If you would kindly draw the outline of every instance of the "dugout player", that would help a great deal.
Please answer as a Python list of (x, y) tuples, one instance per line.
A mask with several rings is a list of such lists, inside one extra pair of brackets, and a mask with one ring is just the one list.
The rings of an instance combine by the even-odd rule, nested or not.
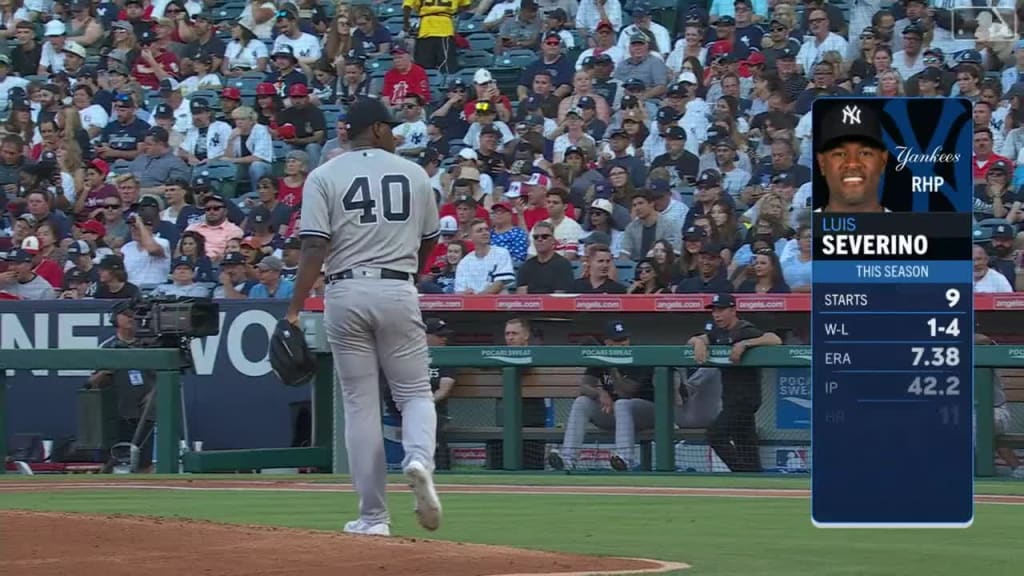
[[(761, 402), (760, 369), (748, 367), (722, 368), (722, 410), (708, 429), (707, 436), (709, 444), (732, 472), (761, 472), (761, 466), (755, 417)], [(704, 333), (693, 336), (687, 343), (693, 346), (695, 359), (698, 364), (705, 364), (709, 356), (708, 346), (731, 346), (730, 361), (735, 364), (739, 362), (746, 351), (752, 347), (781, 345), (782, 341), (776, 334), (764, 331), (738, 317), (735, 298), (730, 293), (720, 293), (713, 296), (712, 302), (706, 307), (711, 310), (712, 321), (706, 325)]]
[[(457, 369), (449, 366), (441, 367), (431, 366), (429, 370), (430, 386), (433, 393), (438, 420), (437, 431), (437, 444), (434, 461), (436, 469), (445, 470), (450, 470), (450, 452), (444, 436), (444, 426), (448, 419), (447, 400), (456, 384)], [(455, 334), (452, 328), (442, 319), (432, 317), (425, 319), (427, 345), (431, 347), (447, 346), (449, 338)], [(388, 389), (384, 389), (387, 413), (401, 417)]]
[(432, 253), (439, 234), (438, 212), (429, 178), (420, 166), (393, 153), (395, 146), (392, 129), (397, 123), (383, 103), (375, 99), (361, 99), (349, 107), (347, 131), (353, 148), (311, 171), (304, 185), (300, 232), (302, 243), (295, 290), (285, 319), (296, 326), (306, 298), (319, 276), (322, 263), (326, 260), (326, 277), (324, 323), (344, 401), (346, 447), (354, 485), (360, 497), (360, 517), (344, 526), (348, 533), (390, 536), (390, 518), (386, 503), (386, 464), (382, 431), (379, 378), (382, 370), (402, 418), (403, 470), (415, 495), (417, 520), (426, 530), (438, 529), (442, 508), (434, 487), (433, 476), (437, 418), (429, 380), (428, 348), (414, 280), (421, 263)]
[(888, 211), (880, 205), (880, 182), (890, 156), (883, 141), (880, 122), (874, 107), (854, 102), (833, 106), (822, 118), (823, 123), (816, 155), (817, 162), (828, 186), (828, 202), (819, 212), (859, 213)]
[[(614, 429), (616, 449), (608, 461), (614, 470), (625, 471), (638, 465), (635, 456), (635, 431), (654, 428), (655, 418), (653, 367), (603, 368), (592, 367), (585, 371), (580, 387), (580, 396), (574, 400), (565, 429), (565, 434), (561, 452), (553, 451), (548, 454), (548, 464), (558, 471), (568, 466), (574, 469), (584, 437), (585, 429), (588, 422), (604, 430)], [(606, 328), (603, 341), (606, 346), (631, 346), (630, 333), (621, 321), (611, 321)]]
[(414, 62), (425, 69), (438, 68), (445, 74), (452, 74), (458, 70), (457, 55), (457, 48), (454, 42), (455, 22), (458, 12), (470, 6), (473, 0), (403, 0), (404, 28), (407, 35), (412, 36), (411, 15), (415, 10), (420, 17), (417, 38), (414, 49)]

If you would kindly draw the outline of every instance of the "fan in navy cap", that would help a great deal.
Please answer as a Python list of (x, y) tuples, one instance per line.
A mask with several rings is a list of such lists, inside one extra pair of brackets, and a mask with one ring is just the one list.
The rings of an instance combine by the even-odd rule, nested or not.
[(816, 160), (828, 186), (828, 199), (823, 212), (886, 212), (880, 203), (880, 182), (885, 170), (889, 155), (884, 143), (878, 110), (869, 100), (822, 100), (815, 111), (815, 123), (821, 127), (817, 136), (817, 147)]
[[(760, 472), (761, 468), (755, 415), (761, 404), (760, 372), (758, 368), (717, 366), (721, 369), (722, 391), (721, 396), (722, 408), (712, 424), (708, 427), (707, 438), (709, 444), (731, 471)], [(728, 293), (719, 293), (712, 296), (707, 308), (711, 310), (712, 321), (707, 323), (704, 331), (690, 338), (687, 344), (693, 347), (694, 358), (698, 364), (705, 365), (711, 357), (709, 347), (714, 346), (731, 347), (728, 360), (734, 366), (741, 362), (746, 351), (753, 347), (782, 345), (782, 341), (776, 334), (764, 331), (738, 316), (735, 297)]]
[(1017, 262), (1018, 254), (1015, 250), (1015, 231), (1013, 226), (1007, 223), (1001, 223), (991, 227), (990, 252), (992, 257), (989, 262), (989, 266), (1005, 276), (1014, 292), (1018, 289), (1016, 282), (1020, 271)]

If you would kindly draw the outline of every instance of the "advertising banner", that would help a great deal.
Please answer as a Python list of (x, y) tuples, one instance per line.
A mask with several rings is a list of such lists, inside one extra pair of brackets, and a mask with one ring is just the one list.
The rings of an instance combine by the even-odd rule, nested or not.
[[(271, 373), (267, 355), (268, 340), (276, 322), (285, 312), (287, 302), (267, 300), (220, 301), (220, 331), (218, 335), (192, 341), (195, 370), (183, 377), (186, 419), (191, 439), (204, 441), (204, 449), (286, 447), (292, 444), (293, 428), (290, 404), (310, 399), (310, 387), (290, 388), (281, 385)], [(112, 303), (94, 300), (74, 302), (0, 302), (0, 349), (94, 349), (114, 332), (107, 318)], [(28, 372), (7, 371), (8, 433), (39, 433), (50, 439), (75, 435), (77, 423), (76, 392), (85, 382), (89, 372), (39, 370)]]

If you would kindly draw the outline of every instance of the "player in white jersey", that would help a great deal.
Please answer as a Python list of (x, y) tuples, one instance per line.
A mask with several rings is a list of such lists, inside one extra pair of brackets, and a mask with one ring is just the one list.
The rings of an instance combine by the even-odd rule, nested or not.
[(348, 133), (353, 149), (332, 159), (310, 173), (304, 185), (300, 230), (302, 245), (295, 290), (286, 318), (294, 324), (325, 260), (326, 280), (324, 323), (341, 389), (345, 414), (345, 438), (353, 484), (360, 497), (360, 518), (344, 525), (347, 533), (390, 536), (390, 518), (386, 503), (386, 465), (382, 432), (379, 375), (382, 371), (402, 416), (403, 468), (415, 495), (418, 522), (430, 531), (438, 528), (442, 509), (432, 482), (437, 420), (429, 379), (428, 349), (414, 279), (422, 261), (431, 254), (439, 236), (438, 212), (429, 178), (421, 166), (395, 155), (392, 127), (398, 123), (378, 100), (365, 98), (348, 109)]

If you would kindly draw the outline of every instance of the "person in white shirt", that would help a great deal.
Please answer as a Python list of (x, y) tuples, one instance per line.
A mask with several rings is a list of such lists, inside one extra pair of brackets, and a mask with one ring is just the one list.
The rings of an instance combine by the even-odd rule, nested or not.
[(393, 128), (393, 132), (396, 142), (395, 152), (400, 155), (408, 157), (417, 156), (427, 145), (427, 127), (424, 121), (423, 100), (418, 94), (408, 93), (403, 100), (402, 107), (402, 115), (403, 123)]
[(912, 24), (902, 29), (902, 36), (904, 49), (893, 54), (892, 61), (892, 68), (899, 72), (901, 78), (906, 79), (924, 70), (924, 60), (922, 52), (923, 46), (923, 31), (919, 26)]
[(191, 101), (190, 111), (192, 116), (193, 127), (187, 132), (183, 141), (178, 149), (178, 156), (191, 166), (207, 161), (216, 160), (224, 156), (232, 131), (231, 125), (221, 121), (211, 121), (212, 113), (208, 101), (204, 98), (196, 98)]
[(553, 157), (555, 163), (560, 163), (564, 161), (565, 151), (572, 146), (588, 146), (592, 148), (596, 147), (596, 143), (593, 138), (584, 132), (583, 110), (578, 107), (574, 107), (569, 109), (562, 124), (557, 130), (561, 134), (554, 140), (553, 149)]
[(87, 131), (91, 139), (96, 139), (102, 130), (110, 121), (110, 116), (101, 105), (93, 103), (94, 92), (90, 86), (83, 84), (78, 84), (74, 89), (72, 97), (72, 103), (78, 111), (80, 120), (83, 128)]
[[(555, 247), (556, 252), (569, 260), (575, 260), (578, 255), (579, 242), (584, 233), (579, 223), (565, 215), (566, 207), (568, 203), (568, 192), (560, 188), (553, 188), (546, 193), (545, 201), (549, 217), (545, 220), (552, 228), (556, 242)], [(533, 231), (531, 231), (531, 241), (528, 250), (528, 256), (535, 256), (537, 252), (533, 239)]]
[(155, 222), (139, 216), (134, 216), (129, 223), (132, 240), (124, 245), (121, 250), (127, 275), (129, 282), (138, 286), (160, 285), (166, 282), (170, 268), (171, 252), (168, 240), (155, 235), (153, 229)]
[(44, 27), (44, 34), (46, 41), (43, 45), (38, 67), (37, 74), (42, 75), (55, 74), (64, 70), (64, 54), (63, 50), (66, 39), (66, 28), (64, 23), (59, 20), (49, 20)]
[(222, 87), (220, 76), (213, 71), (213, 60), (212, 55), (205, 53), (201, 53), (191, 58), (193, 74), (180, 82), (180, 87), (184, 95), (189, 95), (198, 90), (211, 90), (220, 91)]
[(233, 23), (231, 30), (232, 41), (226, 47), (222, 63), (222, 73), (226, 76), (239, 76), (251, 70), (265, 70), (269, 59), (269, 52), (265, 43), (258, 38), (246, 21), (241, 20)]
[(242, 106), (232, 111), (232, 118), (235, 123), (235, 127), (230, 133), (225, 155), (221, 160), (237, 164), (240, 169), (247, 170), (251, 182), (256, 183), (264, 176), (272, 174), (274, 157), (272, 135), (267, 127), (258, 123), (257, 113), (251, 107)]
[(829, 19), (826, 11), (822, 9), (813, 9), (809, 15), (808, 20), (811, 37), (803, 43), (796, 59), (803, 75), (810, 75), (814, 65), (821, 61), (822, 57), (826, 52), (835, 51), (842, 55), (847, 54), (849, 49), (847, 41), (842, 37), (830, 31)]
[(1004, 275), (997, 271), (989, 267), (989, 256), (983, 245), (975, 244), (973, 248), (972, 258), (973, 262), (974, 290), (975, 293), (1008, 293), (1013, 292), (1012, 286)]
[[(490, 31), (496, 31), (501, 25), (505, 21), (506, 17), (512, 17), (519, 12), (521, 0), (508, 0), (492, 3), (487, 11), (483, 23), (483, 29)], [(482, 2), (477, 10), (478, 15), (482, 14), (488, 3), (486, 0)]]
[(459, 263), (456, 269), (454, 294), (504, 294), (515, 280), (515, 274), (510, 253), (505, 248), (490, 245), (490, 228), (486, 221), (477, 219), (471, 222), (471, 240), (474, 245), (474, 251), (465, 256)]
[(619, 0), (581, 0), (579, 6), (576, 17), (576, 28), (588, 35), (598, 31), (598, 27), (603, 23), (610, 26), (613, 31), (622, 27), (622, 8)]
[(640, 2), (634, 6), (632, 12), (633, 24), (622, 28), (619, 37), (618, 46), (624, 54), (628, 54), (632, 36), (639, 33), (649, 33), (653, 35), (656, 46), (650, 44), (650, 53), (662, 58), (673, 49), (671, 36), (666, 28), (660, 24), (652, 20), (651, 13), (651, 7), (645, 3)]
[[(319, 39), (313, 35), (300, 31), (297, 14), (287, 9), (283, 9), (277, 13), (276, 27), (279, 33), (274, 42), (271, 53), (275, 54), (281, 51), (284, 46), (289, 46), (297, 61), (305, 70), (321, 58), (322, 53)], [(307, 69), (307, 77), (311, 75)]]
[(277, 6), (272, 0), (250, 0), (239, 17), (239, 22), (242, 22), (248, 29), (252, 30), (256, 37), (261, 40), (270, 40), (273, 36)]

